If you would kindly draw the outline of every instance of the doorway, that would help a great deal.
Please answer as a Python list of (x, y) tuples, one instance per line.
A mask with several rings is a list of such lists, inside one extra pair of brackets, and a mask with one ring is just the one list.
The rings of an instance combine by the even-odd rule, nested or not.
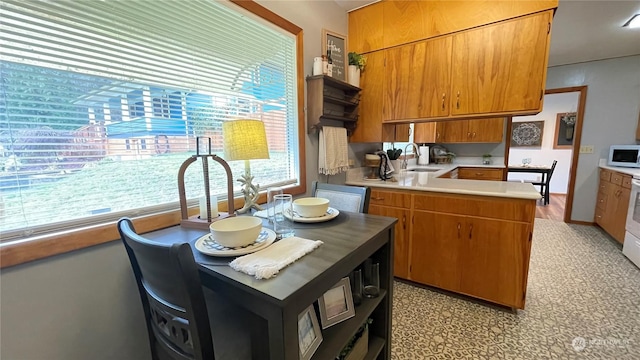
[[(543, 110), (538, 114), (530, 116), (513, 117), (508, 123), (508, 138), (505, 154), (508, 164), (515, 165), (525, 163), (542, 166), (551, 166), (555, 159), (557, 164), (550, 179), (549, 188), (550, 195), (548, 204), (545, 204), (544, 198), (538, 201), (536, 217), (544, 218), (566, 222), (572, 222), (571, 217), (576, 172), (580, 145), (586, 98), (587, 86), (550, 89), (545, 91)], [(512, 129), (514, 125), (522, 122), (534, 125), (539, 129), (541, 138), (539, 142), (533, 145), (519, 146), (512, 141)], [(515, 174), (509, 173), (509, 180), (523, 180), (529, 182), (540, 180), (535, 174)]]

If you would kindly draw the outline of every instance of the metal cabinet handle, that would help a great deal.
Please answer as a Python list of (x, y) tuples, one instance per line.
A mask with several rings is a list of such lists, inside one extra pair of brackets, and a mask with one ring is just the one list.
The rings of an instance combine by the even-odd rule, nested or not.
[(403, 229), (406, 229), (406, 215), (403, 215), (402, 223), (403, 227)]
[(472, 137), (471, 136), (471, 132), (468, 132), (467, 135), (468, 138)]
[(473, 132), (473, 133), (472, 137), (475, 138), (476, 136), (476, 132)]
[(458, 234), (458, 239), (460, 236), (461, 225), (459, 222), (457, 226)]
[(436, 132), (436, 139), (439, 139), (440, 137), (440, 133), (438, 132)]
[(472, 238), (473, 224), (470, 224), (469, 229), (469, 239), (471, 239)]
[(456, 108), (459, 109), (460, 107), (460, 91), (457, 92)]
[(481, 176), (484, 174), (482, 173), (478, 172), (474, 174), (477, 176)]
[(374, 197), (376, 198), (371, 198), (371, 200), (382, 201), (384, 200), (384, 198)]
[(444, 112), (445, 108), (445, 101), (446, 95), (444, 92), (442, 95), (442, 109)]

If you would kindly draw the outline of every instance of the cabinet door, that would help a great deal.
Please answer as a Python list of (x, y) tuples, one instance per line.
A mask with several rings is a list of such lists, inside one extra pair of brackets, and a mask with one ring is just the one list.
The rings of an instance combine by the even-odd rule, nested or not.
[(449, 121), (444, 121), (438, 122), (438, 126), (441, 130), (441, 138), (440, 142), (445, 143), (459, 143), (468, 142), (469, 135), (468, 126), (468, 120), (451, 120)]
[(367, 54), (367, 66), (365, 71), (361, 73), (360, 85), (362, 90), (359, 105), (359, 115), (355, 130), (349, 139), (352, 142), (381, 142), (383, 130), (382, 122), (383, 94), (384, 68), (384, 52), (380, 51)]
[(420, 42), (387, 50), (386, 54), (388, 75), (386, 81), (385, 113), (383, 115), (383, 120), (396, 120), (439, 117), (449, 115), (449, 102), (447, 97), (450, 90), (450, 77), (451, 67), (450, 62), (452, 42), (452, 36), (442, 38)]
[(453, 64), (452, 74), (451, 115), (510, 112), (508, 113), (531, 113), (540, 111), (542, 104), (542, 95), (544, 91), (547, 62), (551, 11), (541, 13), (467, 31), (454, 35), (452, 60)]
[(383, 48), (383, 4), (377, 3), (349, 12), (348, 19), (348, 41), (349, 51), (360, 53), (368, 52), (378, 50)]
[(438, 141), (437, 138), (436, 126), (437, 122), (430, 122), (426, 123), (414, 123), (414, 143), (434, 143)]
[(491, 119), (484, 119), (468, 120), (468, 132), (470, 136), (469, 141), (475, 143), (501, 143), (503, 139), (504, 127), (504, 118), (493, 118)]
[(410, 129), (410, 124), (398, 124), (396, 125), (395, 126), (395, 133), (394, 140), (392, 141), (399, 142), (408, 142), (410, 137), (411, 127)]
[(624, 243), (625, 228), (630, 194), (630, 190), (609, 182), (610, 191), (606, 202), (606, 211), (604, 215), (604, 223), (600, 225), (617, 241), (620, 243)]
[(370, 205), (369, 210), (370, 214), (378, 215), (397, 218), (398, 222), (395, 224), (394, 253), (394, 276), (405, 279), (409, 279), (409, 224), (410, 210), (395, 208), (374, 205)]
[(453, 291), (460, 291), (460, 275), (464, 265), (459, 258), (460, 238), (464, 229), (465, 217), (431, 212), (414, 211), (411, 234), (410, 269), (409, 279), (418, 282)]
[(516, 308), (523, 308), (526, 285), (530, 247), (531, 225), (522, 223), (488, 219), (467, 218), (460, 240), (461, 240), (459, 265), (462, 269), (460, 291), (467, 294)]

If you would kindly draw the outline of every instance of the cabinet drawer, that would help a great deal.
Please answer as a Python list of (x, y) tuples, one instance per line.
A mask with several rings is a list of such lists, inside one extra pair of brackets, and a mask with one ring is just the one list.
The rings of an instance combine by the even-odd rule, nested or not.
[(631, 189), (631, 183), (632, 177), (627, 175), (623, 175), (622, 178), (622, 187), (626, 188)]
[(425, 195), (414, 194), (414, 209), (446, 213), (460, 215), (466, 215), (517, 221), (526, 222), (532, 222), (535, 215), (535, 200), (503, 198), (499, 197), (474, 197), (467, 195), (463, 195), (436, 193)]
[(623, 176), (621, 173), (615, 172), (611, 172), (610, 178), (610, 182), (617, 185), (622, 185), (623, 180)]
[(461, 179), (491, 180), (497, 180), (501, 181), (503, 177), (503, 169), (471, 168), (458, 168), (458, 178)]
[(604, 169), (600, 169), (600, 180), (605, 181), (610, 181), (611, 175), (611, 171)]
[(372, 188), (371, 192), (370, 201), (370, 205), (376, 205), (396, 207), (403, 208), (410, 208), (411, 204), (411, 194), (405, 193), (388, 191), (384, 190), (380, 190)]

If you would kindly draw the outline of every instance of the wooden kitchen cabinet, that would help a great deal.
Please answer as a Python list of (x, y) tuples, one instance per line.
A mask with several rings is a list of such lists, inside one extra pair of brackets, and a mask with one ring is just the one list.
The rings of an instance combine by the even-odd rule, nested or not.
[(450, 91), (451, 56), (452, 36), (447, 36), (439, 39), (423, 41), (386, 50), (386, 70), (387, 74), (386, 78), (383, 117), (383, 121), (396, 120), (406, 120), (447, 116), (449, 112), (449, 100), (448, 95)]
[(394, 276), (479, 298), (496, 303), (520, 309), (524, 308), (535, 207), (535, 200), (516, 199), (426, 192), (381, 189), (373, 187), (371, 194), (369, 213), (399, 218), (395, 231), (396, 235)]
[(453, 36), (452, 68), (451, 115), (456, 116), (474, 114), (505, 113), (509, 114), (534, 113), (541, 111), (546, 77), (552, 10), (541, 13), (527, 16), (458, 33)]
[(511, 307), (524, 308), (535, 207), (535, 201), (511, 199), (491, 199), (468, 196), (436, 194), (414, 195), (414, 204), (412, 221), (410, 259), (410, 280), (483, 299)]
[(620, 243), (624, 243), (626, 220), (630, 198), (632, 176), (605, 169), (600, 169), (600, 182), (596, 202), (596, 206), (594, 222)]
[(409, 267), (409, 234), (410, 226), (409, 221), (410, 217), (411, 195), (404, 193), (372, 189), (370, 199), (369, 214), (385, 216), (397, 218), (398, 222), (395, 224), (394, 253), (394, 276), (405, 279), (408, 279)]
[(419, 143), (498, 143), (502, 142), (504, 131), (504, 118), (498, 118), (479, 119), (469, 120), (456, 120), (421, 123), (414, 124), (414, 142)]
[(384, 50), (367, 54), (367, 63), (366, 70), (361, 73), (360, 84), (362, 89), (360, 97), (358, 124), (349, 138), (349, 141), (354, 143), (363, 142), (407, 142), (409, 139), (409, 124), (383, 124), (382, 120), (384, 91), (385, 67), (385, 57)]
[(458, 167), (458, 178), (461, 179), (484, 180), (503, 181), (504, 170), (498, 168), (462, 167)]
[(371, 4), (373, 5), (363, 7), (357, 10), (348, 13), (348, 44), (350, 52), (356, 52), (360, 54), (382, 49), (383, 47), (383, 8), (382, 4)]

